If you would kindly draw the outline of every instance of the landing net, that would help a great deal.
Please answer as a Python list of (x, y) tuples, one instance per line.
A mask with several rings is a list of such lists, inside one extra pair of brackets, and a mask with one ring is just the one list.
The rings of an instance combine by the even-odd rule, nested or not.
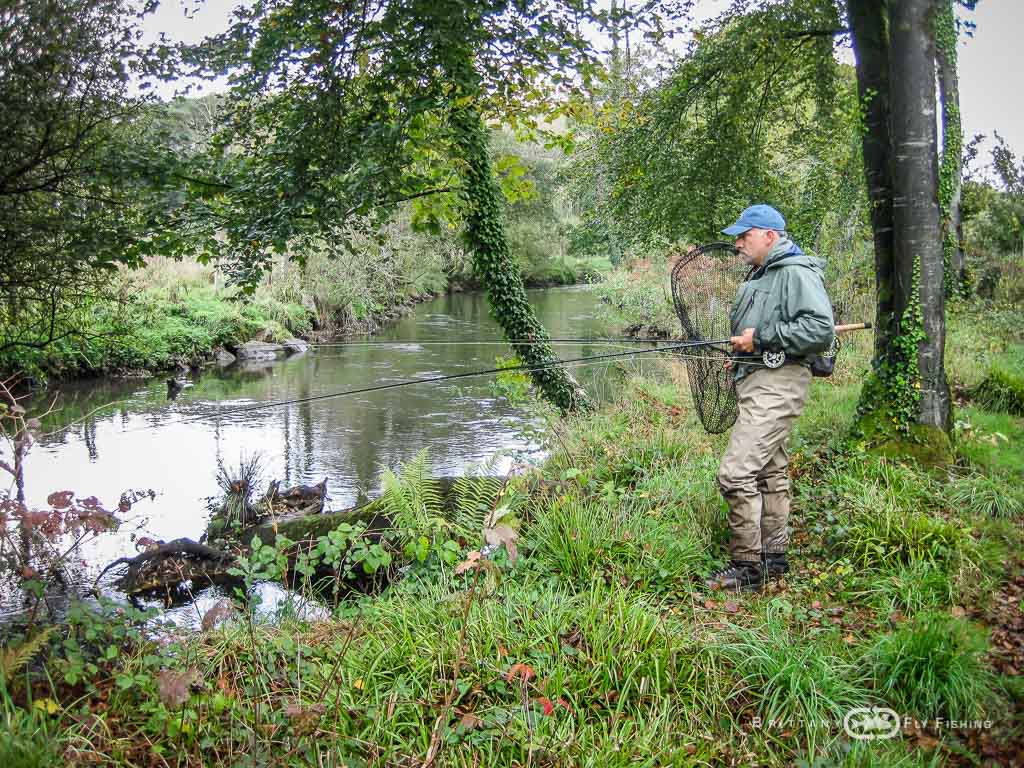
[[(680, 321), (684, 341), (704, 341), (728, 338), (731, 334), (729, 314), (739, 286), (749, 275), (751, 268), (742, 262), (736, 249), (728, 243), (712, 243), (692, 250), (682, 257), (672, 269), (671, 282), (674, 307)], [(703, 346), (687, 350), (684, 362), (695, 408), (704, 427), (709, 433), (716, 434), (726, 431), (734, 424), (738, 416), (737, 394), (731, 370), (726, 370), (725, 363), (730, 357), (729, 350), (716, 346)]]

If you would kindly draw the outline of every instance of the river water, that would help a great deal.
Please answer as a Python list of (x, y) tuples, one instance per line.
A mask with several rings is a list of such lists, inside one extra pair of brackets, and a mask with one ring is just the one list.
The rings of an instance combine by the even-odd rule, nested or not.
[[(375, 495), (383, 467), (394, 468), (427, 447), (434, 475), (458, 475), (502, 452), (526, 451), (531, 447), (523, 429), (526, 413), (492, 392), (493, 376), (426, 384), (276, 407), (276, 401), (311, 397), (377, 385), (494, 368), (496, 356), (511, 354), (488, 310), (485, 296), (475, 293), (446, 295), (417, 306), (411, 314), (371, 338), (404, 344), (325, 346), (279, 361), (208, 368), (192, 377), (192, 385), (170, 401), (165, 378), (70, 384), (59, 391), (57, 420), (47, 419), (47, 431), (71, 423), (68, 429), (41, 439), (29, 454), (25, 469), (28, 503), (43, 506), (49, 492), (67, 489), (82, 497), (94, 495), (109, 509), (116, 509), (121, 493), (129, 489), (153, 489), (157, 498), (136, 503), (117, 534), (100, 536), (81, 553), (83, 575), (93, 574), (116, 557), (135, 554), (133, 537), (144, 536), (159, 540), (201, 536), (210, 517), (205, 498), (217, 495), (217, 461), (233, 468), (243, 458), (259, 454), (264, 472), (258, 496), (272, 478), (281, 480), (281, 487), (327, 479), (330, 510), (353, 505), (361, 495)], [(586, 286), (529, 291), (530, 300), (552, 337), (586, 338), (616, 334), (604, 308)], [(593, 392), (615, 385), (606, 363), (573, 368), (574, 375)], [(555, 353), (564, 359), (621, 351), (610, 344), (558, 344)], [(227, 415), (221, 411), (262, 404), (267, 407)], [(513, 459), (507, 454), (495, 464), (494, 472), (506, 469)]]

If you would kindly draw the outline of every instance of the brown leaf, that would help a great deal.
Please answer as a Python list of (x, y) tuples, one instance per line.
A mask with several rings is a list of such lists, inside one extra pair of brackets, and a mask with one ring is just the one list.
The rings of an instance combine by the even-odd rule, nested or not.
[(819, 610), (822, 608), (822, 604), (820, 600), (814, 600), (811, 604), (811, 606), (810, 606), (812, 610)]
[(64, 509), (71, 506), (71, 501), (74, 496), (74, 492), (66, 490), (64, 491), (54, 492), (49, 495), (47, 499), (48, 505), (55, 509)]
[(727, 613), (734, 614), (739, 611), (739, 606), (736, 602), (730, 601), (724, 602), (723, 608)]
[(230, 615), (232, 608), (230, 601), (226, 600), (218, 600), (203, 616), (201, 622), (201, 627), (203, 632), (209, 631), (215, 628), (218, 622), (226, 618)]
[(703, 605), (705, 609), (711, 610), (715, 609), (717, 605), (714, 600), (710, 599), (706, 599)]
[(472, 730), (481, 726), (483, 722), (481, 718), (470, 712), (465, 712), (459, 720), (459, 725), (466, 730)]
[(484, 529), (484, 536), (485, 540), (489, 545), (494, 546), (504, 545), (509, 556), (510, 561), (515, 563), (517, 556), (517, 548), (515, 543), (518, 538), (517, 532), (507, 525), (497, 525), (499, 526), (489, 527)]
[(480, 551), (472, 551), (468, 554), (466, 559), (455, 566), (454, 571), (455, 575), (460, 575), (471, 569), (478, 568), (481, 555)]
[(962, 606), (953, 606), (950, 610), (950, 614), (955, 618), (963, 618), (966, 614), (965, 610)]
[(171, 670), (164, 670), (159, 673), (158, 678), (159, 696), (164, 705), (170, 709), (176, 709), (189, 700), (192, 685), (199, 677), (197, 670), (191, 668), (182, 672)]
[(532, 667), (524, 663), (516, 663), (510, 667), (507, 677), (509, 680), (520, 679), (524, 681), (528, 681), (535, 678), (536, 674)]

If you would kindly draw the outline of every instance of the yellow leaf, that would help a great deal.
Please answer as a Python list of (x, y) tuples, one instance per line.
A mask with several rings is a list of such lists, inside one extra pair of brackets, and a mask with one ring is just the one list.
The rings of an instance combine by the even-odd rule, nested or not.
[(60, 711), (60, 707), (57, 702), (50, 698), (46, 698), (42, 699), (36, 699), (33, 704), (34, 708), (40, 710), (44, 711), (48, 714), (53, 715)]
[(364, 682), (362, 678), (361, 678), (354, 680), (354, 687), (360, 690), (364, 689)]

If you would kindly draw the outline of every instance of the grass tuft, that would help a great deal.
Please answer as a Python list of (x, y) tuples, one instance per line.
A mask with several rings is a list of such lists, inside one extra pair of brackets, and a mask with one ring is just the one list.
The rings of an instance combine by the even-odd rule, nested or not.
[(917, 615), (894, 632), (880, 637), (867, 653), (877, 689), (900, 714), (909, 714), (921, 719), (945, 718), (955, 720), (969, 720), (983, 718), (997, 698), (996, 680), (984, 658), (987, 647), (985, 631), (967, 621), (939, 612), (926, 612)]

